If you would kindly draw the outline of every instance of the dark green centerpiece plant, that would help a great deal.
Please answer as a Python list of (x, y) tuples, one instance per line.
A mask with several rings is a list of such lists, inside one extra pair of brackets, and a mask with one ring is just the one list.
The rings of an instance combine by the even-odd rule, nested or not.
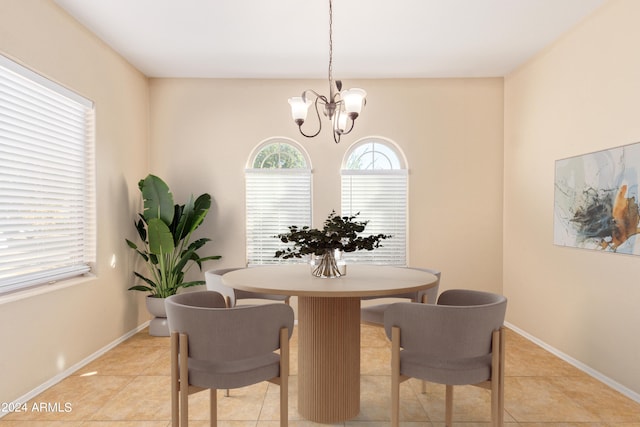
[(312, 274), (318, 277), (339, 277), (345, 274), (346, 270), (341, 271), (337, 264), (336, 253), (339, 258), (342, 252), (353, 252), (359, 250), (372, 250), (381, 246), (381, 241), (392, 236), (381, 234), (365, 236), (360, 235), (364, 230), (369, 221), (356, 221), (359, 212), (351, 216), (339, 216), (333, 210), (325, 221), (322, 229), (311, 228), (307, 226), (299, 227), (295, 225), (289, 226), (289, 232), (277, 235), (281, 242), (294, 244), (292, 246), (276, 252), (274, 257), (280, 257), (284, 259), (300, 258), (306, 255), (319, 257), (318, 263), (313, 265)]
[(202, 262), (209, 260), (220, 259), (220, 256), (199, 256), (198, 251), (211, 239), (203, 238), (191, 241), (192, 233), (201, 225), (211, 206), (211, 196), (205, 193), (196, 198), (192, 194), (186, 204), (174, 204), (173, 196), (167, 184), (157, 176), (149, 175), (138, 183), (144, 202), (144, 209), (135, 225), (139, 237), (142, 242), (141, 247), (126, 238), (127, 245), (135, 250), (145, 262), (149, 274), (145, 275), (134, 271), (135, 276), (142, 280), (144, 284), (132, 286), (129, 290), (149, 292), (151, 297), (164, 298), (175, 294), (181, 288), (205, 284), (204, 280), (184, 281), (185, 273), (195, 264), (202, 270)]

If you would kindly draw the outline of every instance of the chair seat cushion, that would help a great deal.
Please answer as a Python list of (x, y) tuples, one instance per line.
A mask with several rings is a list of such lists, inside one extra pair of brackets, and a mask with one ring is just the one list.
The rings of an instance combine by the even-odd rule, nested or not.
[(400, 356), (400, 370), (401, 374), (431, 382), (450, 385), (476, 384), (490, 379), (491, 375), (491, 355), (487, 355), (475, 358), (451, 360), (438, 360), (428, 355), (413, 352), (401, 351)]
[(246, 359), (212, 363), (207, 361), (189, 359), (189, 383), (192, 385), (205, 388), (224, 389), (237, 388), (242, 387), (271, 379), (279, 375), (279, 355), (271, 353), (263, 356)]

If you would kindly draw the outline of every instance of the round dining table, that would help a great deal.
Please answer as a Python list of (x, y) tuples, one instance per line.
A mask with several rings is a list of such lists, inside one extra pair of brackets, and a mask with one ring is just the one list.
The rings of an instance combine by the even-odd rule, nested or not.
[(239, 269), (222, 275), (223, 284), (237, 289), (263, 293), (298, 296), (298, 410), (303, 417), (312, 421), (323, 423), (341, 422), (355, 417), (360, 411), (360, 297), (389, 295), (428, 289), (437, 284), (437, 277), (433, 274), (418, 270), (400, 267), (371, 265), (348, 265), (347, 274), (337, 278), (319, 278), (312, 276), (308, 264), (282, 264)]

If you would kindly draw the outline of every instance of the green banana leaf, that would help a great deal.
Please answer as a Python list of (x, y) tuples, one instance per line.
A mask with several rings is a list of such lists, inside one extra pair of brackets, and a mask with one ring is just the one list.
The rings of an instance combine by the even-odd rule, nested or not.
[(170, 230), (166, 223), (160, 218), (151, 218), (148, 222), (148, 230), (149, 252), (156, 255), (167, 254), (171, 252), (175, 249), (174, 240)]
[(169, 189), (168, 185), (158, 177), (154, 175), (148, 175), (144, 180), (139, 181), (139, 187), (142, 193), (144, 204), (144, 211), (143, 216), (147, 222), (153, 218), (160, 218), (164, 223), (168, 225), (172, 223), (174, 215), (174, 205), (173, 196)]

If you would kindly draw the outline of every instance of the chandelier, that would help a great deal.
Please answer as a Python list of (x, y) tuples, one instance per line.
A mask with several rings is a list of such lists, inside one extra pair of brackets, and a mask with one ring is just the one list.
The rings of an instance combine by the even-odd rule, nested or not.
[[(341, 136), (350, 133), (353, 129), (355, 121), (366, 102), (366, 93), (363, 89), (355, 88), (342, 91), (342, 81), (333, 81), (332, 70), (333, 42), (332, 37), (332, 13), (332, 0), (329, 0), (329, 64), (328, 68), (329, 90), (329, 98), (310, 89), (305, 90), (300, 97), (293, 97), (288, 100), (291, 107), (293, 120), (298, 126), (300, 133), (307, 138), (312, 138), (318, 135), (322, 128), (322, 121), (320, 117), (318, 104), (323, 105), (323, 113), (332, 122), (333, 138), (335, 143), (339, 143)], [(314, 106), (318, 121), (318, 131), (312, 134), (306, 134), (302, 129), (302, 125), (306, 119), (309, 108), (312, 103)]]

